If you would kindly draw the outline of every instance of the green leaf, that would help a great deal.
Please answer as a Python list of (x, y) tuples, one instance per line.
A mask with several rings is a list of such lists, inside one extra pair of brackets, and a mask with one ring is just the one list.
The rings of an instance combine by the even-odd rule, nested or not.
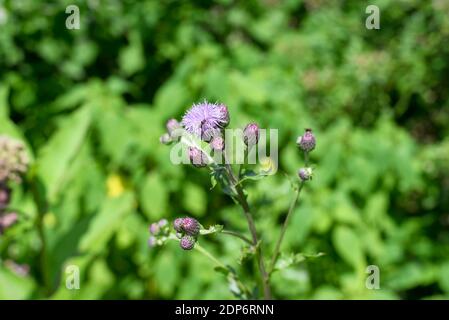
[(333, 237), (333, 243), (338, 253), (343, 259), (347, 263), (356, 269), (364, 268), (365, 261), (363, 249), (361, 245), (361, 241), (353, 230), (348, 227), (344, 226), (339, 226), (334, 230)]
[(119, 65), (124, 74), (128, 76), (131, 75), (144, 68), (145, 64), (145, 58), (144, 56), (142, 42), (140, 38), (139, 33), (133, 31), (130, 36), (130, 44), (126, 47), (121, 50), (119, 56)]
[(223, 225), (213, 225), (215, 226), (211, 226), (207, 229), (201, 229), (200, 232), (201, 235), (206, 235), (210, 234), (217, 233), (221, 232), (223, 229)]
[(151, 220), (155, 220), (161, 218), (166, 214), (168, 199), (168, 190), (166, 190), (166, 184), (163, 180), (158, 173), (152, 173), (147, 176), (143, 184), (140, 194), (140, 199), (143, 210), (147, 217)]
[(207, 203), (207, 196), (205, 192), (198, 185), (190, 183), (186, 183), (183, 189), (183, 205), (185, 209), (193, 214), (198, 216), (202, 216), (205, 214)]
[(65, 175), (71, 163), (78, 153), (87, 134), (91, 121), (91, 111), (88, 106), (85, 106), (63, 121), (60, 125), (57, 131), (40, 151), (37, 160), (37, 166), (38, 174), (46, 186), (49, 199), (53, 200), (61, 189), (64, 182)]
[(325, 254), (321, 252), (319, 253), (313, 254), (299, 253), (281, 254), (281, 255), (277, 261), (274, 270), (283, 270), (300, 263), (308, 259), (312, 259), (320, 257), (325, 255)]
[(30, 298), (30, 296), (35, 285), (30, 277), (23, 277), (19, 276), (4, 268), (0, 266), (0, 300), (17, 300)]
[(127, 214), (132, 210), (134, 203), (134, 197), (132, 193), (127, 192), (118, 197), (114, 198), (110, 198), (104, 202), (100, 211), (92, 220), (87, 231), (80, 240), (79, 249), (82, 252), (98, 252), (106, 248), (106, 244), (114, 233), (120, 226), (126, 214)]

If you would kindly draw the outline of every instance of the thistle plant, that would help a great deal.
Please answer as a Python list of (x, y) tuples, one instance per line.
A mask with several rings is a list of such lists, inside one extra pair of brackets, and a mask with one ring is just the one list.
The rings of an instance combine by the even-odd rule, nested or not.
[[(258, 180), (269, 175), (272, 164), (272, 160), (268, 158), (262, 159), (259, 172), (244, 169), (240, 163), (238, 168), (234, 168), (229, 160), (230, 156), (226, 147), (227, 143), (224, 131), (230, 123), (230, 115), (226, 104), (204, 102), (193, 105), (185, 114), (180, 122), (174, 119), (168, 120), (166, 126), (167, 132), (161, 136), (160, 142), (167, 145), (177, 142), (184, 145), (190, 165), (201, 170), (209, 169), (213, 187), (218, 184), (226, 194), (232, 198), (241, 208), (248, 227), (248, 235), (224, 227), (220, 225), (215, 225), (205, 228), (195, 219), (191, 217), (180, 217), (175, 219), (170, 229), (165, 223), (162, 229), (159, 222), (151, 224), (149, 244), (152, 247), (161, 245), (170, 240), (179, 241), (180, 248), (187, 251), (196, 250), (208, 257), (228, 278), (234, 284), (232, 291), (237, 297), (246, 299), (259, 297), (257, 292), (262, 292), (264, 299), (273, 299), (270, 283), (271, 276), (277, 269), (277, 264), (282, 243), (301, 191), (305, 184), (312, 180), (312, 169), (309, 164), (309, 153), (314, 150), (316, 143), (315, 137), (311, 129), (306, 129), (303, 135), (297, 138), (297, 145), (305, 160), (305, 166), (298, 169), (298, 176), (293, 184), (294, 194), (272, 255), (266, 255), (266, 251), (269, 247), (260, 236), (254, 220), (254, 213), (248, 201), (247, 192), (244, 187), (244, 182), (249, 179)], [(253, 290), (244, 284), (234, 269), (224, 264), (200, 245), (200, 238), (210, 234), (221, 234), (236, 237), (245, 243), (244, 252), (254, 258), (258, 276), (257, 285), (261, 290)], [(260, 128), (257, 123), (251, 122), (244, 127), (241, 139), (247, 156), (260, 142)]]

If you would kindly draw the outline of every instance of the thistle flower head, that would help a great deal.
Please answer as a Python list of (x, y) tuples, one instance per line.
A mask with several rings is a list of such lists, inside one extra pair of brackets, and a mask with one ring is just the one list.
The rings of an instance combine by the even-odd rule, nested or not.
[(193, 249), (196, 242), (196, 239), (192, 236), (188, 235), (184, 235), (180, 240), (180, 247), (184, 250), (189, 250)]
[(225, 146), (225, 142), (222, 136), (217, 136), (213, 138), (210, 143), (211, 148), (216, 151), (221, 151), (223, 150)]
[(183, 117), (181, 123), (186, 131), (200, 138), (205, 141), (209, 141), (215, 135), (224, 127), (229, 123), (229, 116), (227, 109), (224, 105), (214, 104), (205, 101), (199, 104), (194, 104), (186, 113)]
[(248, 146), (252, 146), (257, 144), (258, 142), (260, 133), (259, 132), (259, 126), (255, 123), (248, 123), (244, 129), (243, 134), (244, 143)]
[(200, 226), (199, 222), (195, 219), (190, 217), (187, 217), (183, 219), (182, 229), (187, 235), (196, 236), (198, 235), (200, 230)]
[(0, 183), (5, 183), (9, 180), (20, 182), (21, 180), (21, 176), (26, 172), (28, 168), (29, 160), (24, 147), (23, 143), (19, 141), (4, 135), (0, 137)]
[(190, 161), (193, 166), (200, 168), (206, 166), (208, 163), (207, 157), (205, 153), (201, 150), (195, 147), (189, 147), (188, 150)]
[(308, 180), (312, 178), (312, 169), (310, 168), (302, 168), (298, 170), (298, 175), (300, 179), (300, 180), (304, 181)]
[(183, 220), (185, 219), (181, 218), (176, 218), (173, 223), (173, 228), (174, 226), (175, 231), (179, 232), (178, 233), (183, 231)]
[(315, 148), (316, 144), (316, 140), (314, 134), (312, 133), (312, 129), (307, 128), (309, 129), (305, 129), (305, 133), (301, 136), (299, 136), (296, 143), (300, 149), (306, 152), (310, 152), (311, 151)]

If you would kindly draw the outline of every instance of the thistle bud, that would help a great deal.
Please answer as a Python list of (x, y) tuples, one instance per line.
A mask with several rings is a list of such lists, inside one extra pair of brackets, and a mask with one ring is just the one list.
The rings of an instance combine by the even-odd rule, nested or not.
[(179, 122), (175, 119), (171, 118), (173, 119), (169, 119), (166, 124), (166, 128), (169, 135), (172, 136), (175, 130), (176, 130), (182, 127), (181, 126)]
[(219, 117), (220, 127), (223, 128), (227, 127), (230, 121), (230, 118), (228, 108), (223, 104), (222, 104), (218, 106), (219, 113)]
[(259, 126), (255, 123), (249, 123), (245, 128), (243, 132), (243, 136), (244, 142), (247, 146), (252, 146), (257, 144), (259, 139)]
[(169, 134), (167, 133), (166, 133), (161, 136), (160, 136), (159, 140), (161, 144), (167, 145), (171, 143), (172, 141), (172, 140)]
[(304, 135), (298, 137), (297, 142), (298, 147), (302, 150), (306, 152), (310, 152), (311, 151), (315, 148), (316, 142), (315, 136), (313, 135), (312, 130), (313, 129), (305, 129), (305, 131)]
[(310, 168), (302, 168), (298, 170), (298, 175), (300, 179), (300, 180), (305, 181), (311, 179), (312, 175), (312, 169)]
[(184, 235), (180, 240), (180, 247), (184, 250), (189, 250), (193, 249), (196, 242), (196, 239), (192, 236), (188, 235)]
[(155, 247), (157, 245), (157, 241), (156, 237), (152, 236), (148, 239), (148, 246), (151, 247)]
[(161, 228), (163, 228), (168, 225), (168, 221), (165, 219), (161, 219), (160, 221), (159, 219), (158, 226)]
[(152, 223), (149, 228), (150, 233), (153, 235), (158, 235), (160, 231), (160, 227), (158, 223)]
[(224, 139), (220, 136), (217, 136), (213, 138), (210, 144), (211, 148), (215, 151), (221, 151), (224, 149), (225, 145)]
[(206, 166), (208, 162), (207, 159), (207, 158), (203, 151), (195, 147), (189, 147), (188, 151), (191, 164), (199, 168)]
[(181, 218), (178, 218), (174, 220), (173, 225), (174, 229), (179, 233), (183, 231), (183, 220), (185, 219)]
[(200, 226), (199, 222), (195, 219), (190, 217), (187, 217), (183, 219), (183, 221), (182, 230), (187, 234), (192, 236), (196, 236), (198, 235), (200, 230)]

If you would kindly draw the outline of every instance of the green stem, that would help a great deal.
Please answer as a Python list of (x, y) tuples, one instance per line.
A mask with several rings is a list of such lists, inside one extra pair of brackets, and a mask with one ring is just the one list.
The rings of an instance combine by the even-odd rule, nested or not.
[(304, 184), (304, 182), (301, 182), (299, 186), (295, 191), (295, 193), (290, 205), (287, 215), (284, 221), (283, 226), (274, 251), (271, 262), (269, 272), (269, 276), (273, 272), (279, 253), (282, 242), (290, 221), (293, 212)]
[(43, 219), (46, 212), (47, 204), (45, 198), (42, 197), (39, 181), (36, 176), (33, 176), (31, 182), (31, 190), (33, 197), (35, 203), (37, 208), (37, 218), (36, 225), (38, 233), (41, 243), (41, 248), (39, 256), (39, 263), (40, 271), (42, 278), (44, 286), (45, 294), (49, 295), (51, 291), (51, 287), (50, 280), (48, 272), (47, 259), (47, 246), (45, 233)]
[(250, 297), (251, 293), (251, 292), (243, 283), (239, 278), (237, 274), (231, 269), (225, 265), (211, 254), (211, 253), (197, 243), (196, 242), (194, 249), (196, 250), (205, 256), (209, 259), (215, 264), (221, 268), (225, 269), (229, 272), (228, 276), (231, 276), (238, 284), (238, 285), (247, 297)]
[(201, 253), (205, 256), (207, 257), (217, 265), (220, 267), (227, 269), (226, 265), (225, 265), (216, 258), (209, 252), (197, 243), (196, 242), (194, 249), (195, 249)]
[(266, 270), (261, 247), (259, 244), (259, 242), (255, 225), (254, 220), (251, 213), (249, 205), (244, 194), (241, 186), (238, 182), (235, 176), (231, 166), (227, 160), (226, 153), (224, 153), (227, 172), (232, 183), (237, 193), (236, 198), (243, 210), (245, 215), (252, 238), (252, 244), (256, 249), (256, 255), (258, 262), (259, 271), (261, 275), (262, 279), (262, 283), (264, 294), (264, 299), (268, 300), (272, 300), (271, 290), (269, 280), (269, 276)]
[(224, 234), (232, 236), (239, 238), (244, 241), (250, 245), (254, 244), (252, 242), (252, 241), (242, 234), (238, 232), (227, 230), (222, 230), (221, 233)]

